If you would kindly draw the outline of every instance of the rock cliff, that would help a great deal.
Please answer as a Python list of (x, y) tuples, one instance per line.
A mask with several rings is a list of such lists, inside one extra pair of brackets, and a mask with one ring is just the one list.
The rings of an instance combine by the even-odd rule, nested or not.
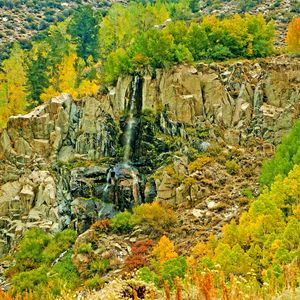
[[(133, 131), (132, 163), (120, 166), (126, 145), (125, 133), (128, 128), (128, 112), (132, 102), (133, 77), (127, 76), (119, 79), (116, 85), (105, 95), (90, 97), (75, 102), (69, 95), (63, 94), (36, 108), (27, 115), (11, 117), (6, 128), (0, 134), (0, 256), (10, 248), (26, 228), (38, 226), (52, 233), (70, 226), (83, 233), (97, 218), (113, 215), (118, 208), (130, 208), (137, 201), (144, 202), (151, 201), (156, 196), (161, 201), (171, 200), (173, 205), (183, 204), (188, 201), (199, 204), (197, 209), (190, 213), (196, 218), (205, 219), (205, 208), (201, 203), (206, 201), (211, 210), (219, 212), (222, 208), (208, 190), (214, 180), (225, 182), (221, 172), (215, 176), (215, 170), (212, 166), (202, 174), (190, 174), (186, 163), (205, 150), (207, 145), (215, 141), (222, 145), (253, 147), (264, 142), (262, 150), (273, 149), (272, 145), (278, 143), (299, 116), (300, 110), (300, 62), (296, 60), (277, 59), (273, 60), (244, 61), (225, 64), (179, 65), (166, 70), (156, 70), (155, 75), (143, 74), (142, 95), (137, 101), (138, 113)], [(192, 177), (202, 183), (193, 189), (185, 189), (183, 182), (174, 183), (160, 167), (170, 163), (179, 175)], [(250, 161), (245, 154), (243, 159)]]

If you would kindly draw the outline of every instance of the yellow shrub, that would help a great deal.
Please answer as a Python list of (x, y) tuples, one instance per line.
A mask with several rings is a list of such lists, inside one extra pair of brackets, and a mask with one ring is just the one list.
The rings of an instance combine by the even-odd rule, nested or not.
[(166, 228), (176, 223), (176, 216), (173, 210), (169, 208), (167, 208), (161, 205), (157, 202), (154, 202), (150, 204), (149, 203), (143, 204), (134, 208), (134, 214), (137, 218), (139, 222), (144, 223), (146, 223), (152, 226), (156, 229), (159, 229)]
[(213, 161), (214, 160), (210, 157), (205, 155), (199, 157), (194, 161), (189, 164), (189, 171), (192, 172), (199, 170), (201, 170), (203, 166), (208, 164), (209, 163)]

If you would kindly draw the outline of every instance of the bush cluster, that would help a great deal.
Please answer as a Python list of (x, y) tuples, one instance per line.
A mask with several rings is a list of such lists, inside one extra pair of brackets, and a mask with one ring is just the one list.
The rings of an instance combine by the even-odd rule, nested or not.
[(147, 203), (141, 205), (134, 208), (132, 213), (127, 211), (118, 213), (111, 220), (111, 228), (113, 232), (118, 233), (128, 233), (133, 230), (134, 226), (141, 224), (158, 231), (168, 228), (176, 223), (176, 216), (173, 210), (164, 206), (157, 202)]
[[(52, 236), (39, 229), (34, 228), (27, 231), (20, 243), (19, 248), (15, 256), (17, 263), (8, 270), (7, 275), (12, 278), (13, 286), (13, 295), (24, 295), (30, 290), (35, 292), (41, 297), (47, 289), (49, 296), (58, 296), (63, 288), (73, 289), (78, 285), (79, 276), (76, 268), (73, 264), (71, 259), (72, 253), (70, 249), (77, 236), (75, 231), (68, 229)], [(62, 256), (57, 262), (56, 259), (62, 254)]]

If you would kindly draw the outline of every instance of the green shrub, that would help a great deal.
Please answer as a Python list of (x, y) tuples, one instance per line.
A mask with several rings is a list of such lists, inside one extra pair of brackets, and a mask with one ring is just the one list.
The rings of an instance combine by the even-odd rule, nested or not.
[(226, 161), (226, 162), (225, 166), (228, 173), (232, 175), (237, 174), (240, 168), (240, 166), (234, 161)]
[(105, 282), (104, 280), (99, 277), (99, 275), (97, 275), (85, 281), (85, 284), (84, 284), (87, 289), (92, 290), (99, 290), (104, 286)]
[(53, 237), (39, 229), (30, 229), (25, 234), (20, 243), (20, 248), (15, 255), (16, 259), (16, 266), (9, 269), (8, 274), (12, 277), (12, 281), (14, 286), (13, 290), (14, 294), (23, 293), (27, 290), (32, 290), (40, 299), (45, 298), (49, 293), (49, 299), (57, 296), (61, 294), (61, 287), (63, 286), (68, 289), (72, 289), (77, 286), (79, 278), (76, 267), (72, 264), (71, 257), (72, 253), (70, 251), (66, 254), (54, 265), (52, 269), (50, 267), (52, 262), (63, 252), (70, 248), (77, 235), (75, 231), (69, 229), (58, 233)]
[(42, 294), (43, 288), (47, 285), (48, 281), (47, 274), (47, 269), (43, 267), (42, 267), (29, 271), (22, 272), (13, 278), (12, 282), (13, 284), (13, 295), (20, 294), (21, 294), (27, 291), (33, 291), (33, 290), (39, 294)]
[(143, 267), (137, 271), (137, 277), (141, 280), (147, 283), (152, 283), (156, 286), (160, 285), (159, 284), (159, 278), (157, 274), (149, 269), (149, 267)]
[(241, 191), (242, 195), (250, 199), (253, 199), (254, 197), (252, 190), (248, 187), (246, 188), (245, 188)]
[(177, 257), (167, 261), (163, 264), (161, 274), (163, 279), (166, 280), (171, 284), (176, 277), (183, 278), (185, 274), (187, 269), (187, 265), (186, 258), (183, 256), (179, 256)]
[(211, 143), (208, 148), (208, 153), (212, 156), (214, 157), (219, 156), (222, 151), (222, 149), (221, 145), (215, 142), (216, 143)]
[(77, 253), (80, 254), (88, 254), (93, 252), (92, 245), (91, 243), (82, 243), (78, 245), (77, 249)]
[(139, 222), (144, 224), (145, 223), (151, 226), (156, 229), (160, 229), (167, 228), (175, 224), (176, 222), (176, 216), (173, 210), (169, 208), (167, 208), (161, 205), (157, 202), (152, 202), (154, 203), (148, 204), (149, 203), (143, 204), (134, 208), (134, 215)]
[(263, 162), (262, 172), (260, 180), (261, 184), (264, 185), (270, 186), (273, 181), (277, 175), (281, 175), (286, 176), (291, 169), (292, 169), (294, 165), (300, 163), (300, 121), (297, 121), (294, 125), (289, 134), (285, 137), (280, 145), (276, 149), (275, 157), (271, 160)]
[(20, 247), (19, 251), (15, 254), (16, 260), (16, 266), (20, 271), (24, 271), (32, 269), (39, 267), (43, 259), (42, 251), (48, 244), (50, 240), (50, 236), (40, 229), (33, 228), (29, 230), (25, 233), (24, 237), (20, 243)]
[(56, 234), (53, 239), (51, 239), (49, 243), (45, 249), (43, 251), (43, 258), (46, 263), (50, 263), (56, 259), (61, 253), (69, 249), (72, 245), (76, 239), (77, 235), (76, 231), (69, 229), (67, 229), (63, 231)]
[(137, 223), (134, 219), (134, 217), (130, 212), (124, 211), (126, 212), (121, 212), (116, 214), (111, 220), (111, 223), (112, 231), (116, 233), (129, 233)]
[(63, 282), (65, 286), (65, 288), (72, 290), (78, 285), (79, 281), (79, 275), (77, 270), (75, 266), (72, 262), (72, 253), (70, 250), (58, 263), (54, 265), (50, 273), (51, 274), (51, 278), (56, 279), (58, 283)]
[(192, 173), (196, 171), (200, 170), (206, 165), (212, 162), (213, 160), (212, 158), (206, 155), (201, 155), (203, 156), (200, 156), (195, 160), (189, 164), (189, 171)]
[(98, 259), (100, 260), (95, 260), (90, 263), (89, 268), (90, 272), (93, 274), (99, 274), (101, 275), (107, 272), (110, 268), (110, 263), (109, 259)]

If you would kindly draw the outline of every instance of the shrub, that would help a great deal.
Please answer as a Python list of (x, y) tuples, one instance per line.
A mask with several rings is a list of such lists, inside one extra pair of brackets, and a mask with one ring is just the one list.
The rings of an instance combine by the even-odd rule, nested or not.
[(110, 220), (106, 219), (100, 219), (102, 220), (98, 220), (93, 224), (92, 224), (91, 228), (95, 230), (95, 231), (102, 232), (108, 232), (110, 228), (111, 224)]
[(176, 277), (183, 278), (184, 278), (187, 269), (187, 265), (186, 258), (182, 256), (179, 256), (175, 258), (167, 261), (163, 264), (161, 274), (162, 274), (162, 278), (166, 281), (167, 280), (171, 285)]
[(130, 255), (126, 258), (125, 263), (125, 269), (130, 270), (128, 271), (138, 268), (142, 267), (148, 264), (147, 254), (148, 255), (149, 254), (151, 246), (153, 245), (153, 241), (151, 240), (144, 240), (136, 242), (132, 246), (131, 251), (132, 251)]
[(173, 210), (169, 208), (167, 208), (161, 205), (157, 202), (154, 202), (150, 204), (149, 203), (143, 204), (134, 208), (134, 214), (139, 222), (141, 223), (145, 223), (151, 226), (155, 229), (164, 229), (169, 227), (176, 223), (176, 216)]
[(105, 273), (109, 270), (110, 266), (110, 262), (109, 259), (98, 259), (100, 260), (95, 260), (91, 262), (89, 266), (89, 270), (92, 274), (96, 274), (96, 273), (101, 275)]
[(136, 222), (134, 219), (133, 215), (129, 212), (125, 211), (126, 212), (121, 212), (117, 214), (111, 219), (111, 223), (112, 231), (116, 233), (129, 233), (133, 228), (136, 224)]
[(270, 186), (274, 179), (277, 175), (281, 175), (286, 176), (291, 169), (292, 169), (294, 165), (300, 163), (300, 121), (297, 121), (294, 125), (289, 134), (285, 137), (280, 145), (276, 148), (276, 152), (274, 157), (272, 160), (266, 161), (263, 164), (261, 177), (260, 179), (261, 185), (265, 185)]
[(43, 261), (43, 257), (42, 253), (43, 249), (47, 246), (50, 240), (50, 236), (40, 229), (29, 229), (25, 234), (24, 237), (20, 243), (20, 248), (16, 255), (16, 266), (20, 271), (24, 271), (32, 269), (39, 267), (41, 262)]
[(152, 283), (156, 285), (154, 286), (158, 286), (159, 284), (159, 278), (157, 274), (149, 269), (149, 267), (143, 267), (137, 271), (137, 277), (141, 280), (147, 283)]
[(189, 170), (190, 172), (194, 172), (203, 168), (203, 166), (211, 162), (212, 162), (213, 159), (212, 158), (205, 155), (198, 157), (197, 159), (189, 164)]
[(12, 282), (13, 284), (13, 295), (19, 294), (23, 294), (25, 292), (32, 290), (39, 293), (40, 294), (42, 294), (43, 287), (44, 287), (48, 284), (47, 272), (46, 268), (42, 267), (33, 270), (22, 272), (13, 278)]
[(162, 236), (158, 243), (154, 248), (152, 254), (156, 257), (157, 261), (161, 264), (165, 263), (167, 261), (177, 257), (177, 254), (175, 250), (175, 247), (172, 241), (170, 241), (170, 239), (164, 235), (165, 236)]
[(56, 234), (53, 239), (52, 238), (47, 246), (43, 251), (43, 257), (44, 261), (49, 263), (56, 259), (60, 254), (69, 249), (76, 239), (77, 235), (76, 231), (69, 229), (67, 229), (63, 231)]
[(92, 290), (99, 290), (104, 286), (105, 282), (104, 280), (99, 277), (99, 275), (97, 275), (85, 281), (85, 284), (84, 284), (87, 289)]
[(63, 282), (66, 286), (65, 287), (72, 290), (76, 287), (79, 282), (79, 275), (77, 270), (75, 266), (72, 262), (72, 253), (73, 252), (69, 251), (68, 252), (57, 264), (55, 264), (51, 271), (51, 278), (52, 276), (57, 279), (58, 279)]
[(210, 155), (216, 157), (217, 155), (218, 157), (221, 152), (222, 152), (222, 148), (220, 144), (216, 143), (211, 143), (209, 147), (208, 146), (208, 151)]
[(226, 162), (225, 166), (228, 173), (232, 175), (237, 174), (240, 168), (238, 164), (234, 161), (226, 161)]
[(241, 194), (249, 199), (253, 199), (254, 198), (253, 191), (252, 192), (251, 188), (247, 187), (245, 188), (241, 191)]
[(126, 258), (125, 263), (125, 269), (129, 271), (131, 271), (137, 268), (140, 268), (146, 265), (147, 265), (148, 261), (146, 257), (140, 254), (135, 254), (137, 255), (131, 255)]
[(92, 245), (91, 243), (82, 243), (78, 245), (77, 249), (77, 253), (80, 254), (88, 254), (93, 252)]

